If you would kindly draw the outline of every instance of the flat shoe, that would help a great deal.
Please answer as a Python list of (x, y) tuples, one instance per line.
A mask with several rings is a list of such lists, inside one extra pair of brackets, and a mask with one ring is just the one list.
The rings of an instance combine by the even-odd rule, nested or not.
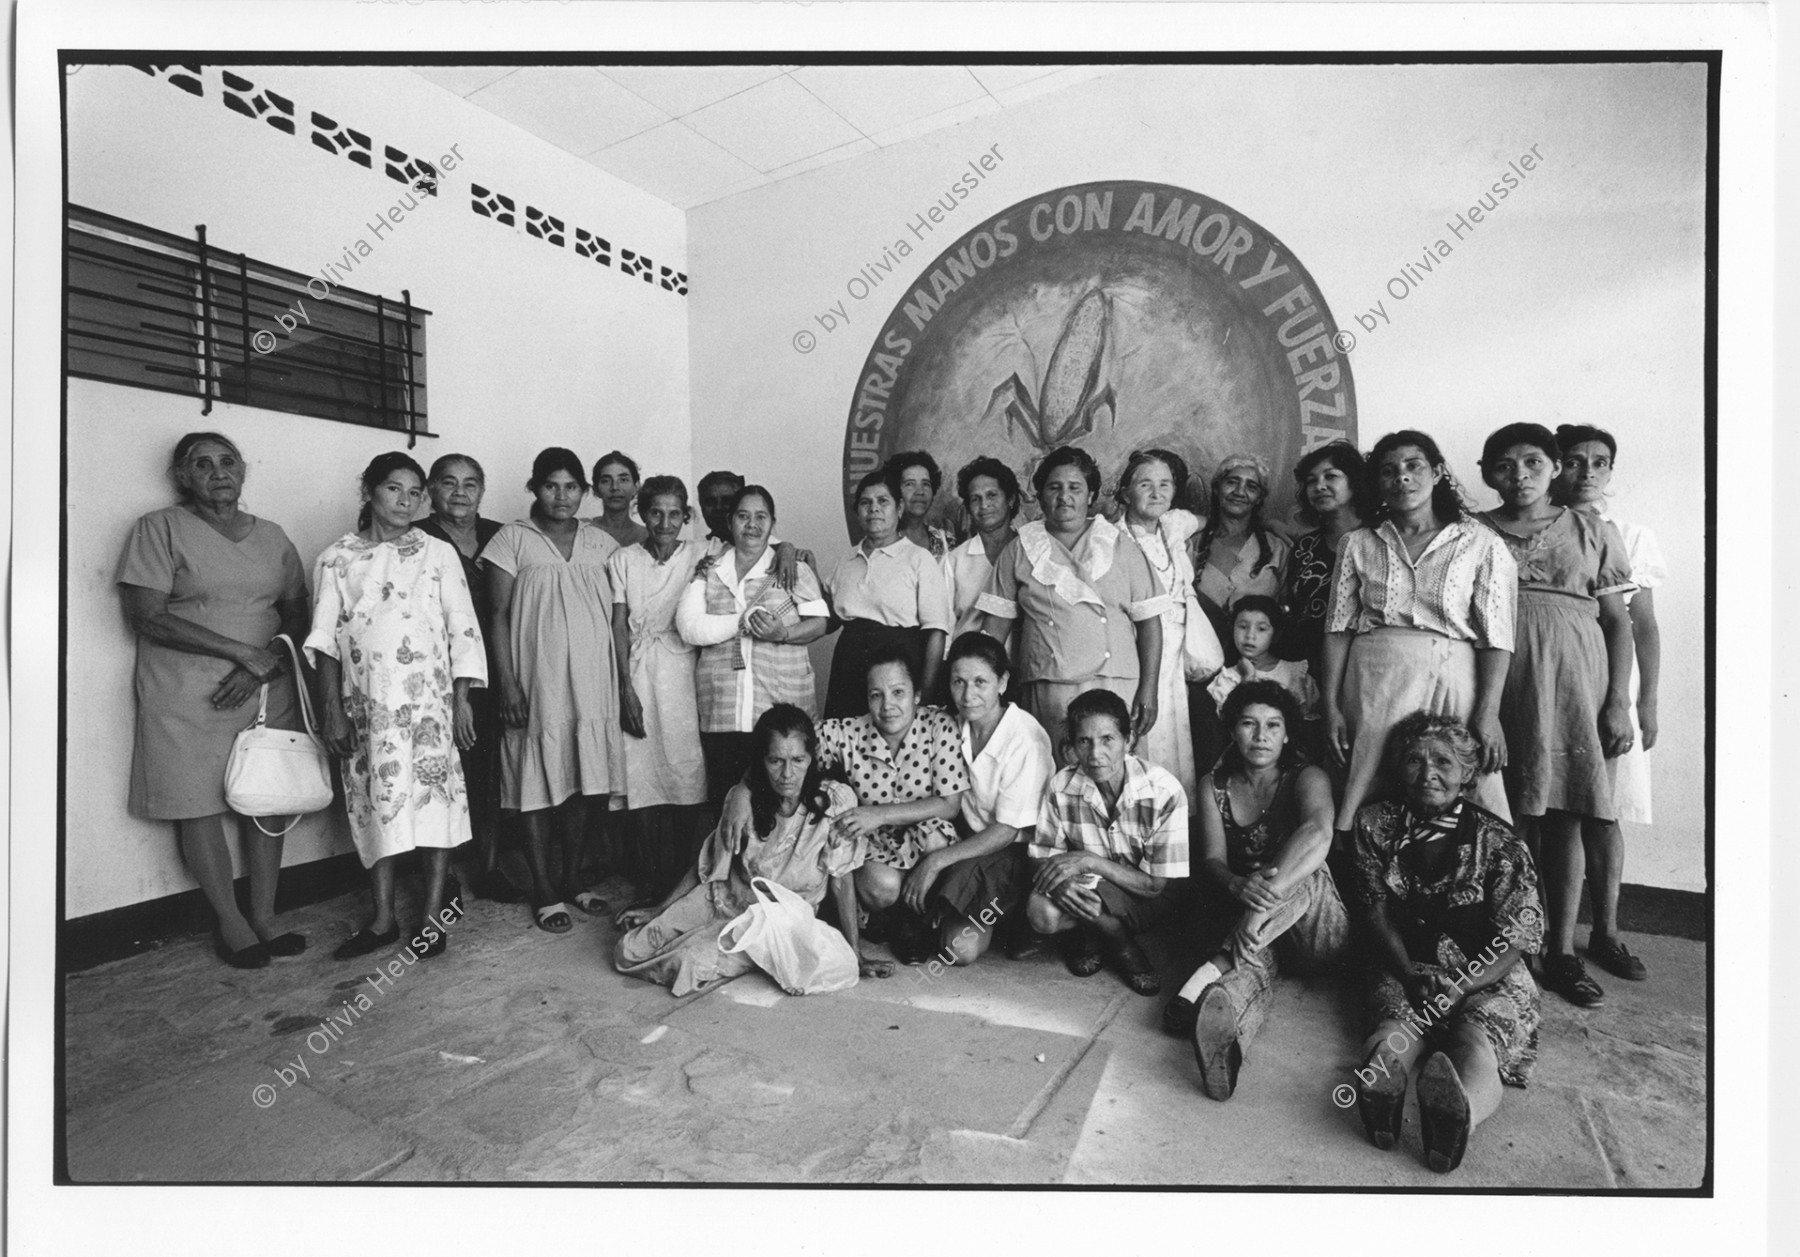
[(308, 944), (305, 936), (297, 932), (288, 932), (263, 942), (263, 946), (271, 957), (288, 957), (300, 954), (306, 950)]
[[(417, 958), (422, 959), (429, 959), (443, 954), (448, 948), (448, 932), (434, 924), (433, 931), (435, 938), (424, 942), (416, 948)], [(414, 936), (415, 940), (426, 938), (423, 925), (420, 932)]]
[(1161, 979), (1148, 957), (1134, 939), (1126, 938), (1121, 942), (1106, 949), (1130, 989), (1142, 996), (1153, 997), (1161, 993)]
[(335, 959), (344, 960), (360, 957), (396, 943), (399, 938), (399, 929), (397, 924), (384, 934), (377, 934), (366, 928), (360, 929), (336, 948), (333, 954)]
[(1364, 1063), (1364, 1069), (1381, 1075), (1376, 1084), (1362, 1084), (1360, 1078), (1356, 1091), (1356, 1108), (1366, 1134), (1375, 1148), (1385, 1150), (1393, 1148), (1399, 1141), (1403, 1122), (1406, 1081), (1404, 1069), (1392, 1068), (1385, 1074), (1372, 1068), (1379, 1051), (1379, 1047)]
[(1429, 1057), (1421, 1070), (1417, 1085), (1421, 1131), (1428, 1167), (1439, 1174), (1456, 1170), (1463, 1158), (1470, 1129), (1470, 1110), (1467, 1095), (1449, 1058), (1441, 1051)]
[(1582, 1008), (1595, 1008), (1604, 1004), (1604, 991), (1588, 974), (1581, 960), (1571, 954), (1544, 957), (1542, 979), (1545, 988), (1559, 994), (1570, 1003)]
[(271, 954), (266, 945), (259, 941), (239, 950), (232, 950), (221, 939), (215, 939), (215, 949), (221, 958), (232, 967), (245, 970), (260, 969), (269, 965)]
[(1642, 961), (1630, 952), (1621, 941), (1615, 938), (1604, 938), (1597, 936), (1590, 936), (1586, 951), (1590, 959), (1611, 974), (1629, 981), (1644, 981), (1647, 977), (1647, 970)]
[(1072, 933), (1071, 941), (1066, 945), (1064, 956), (1065, 963), (1070, 973), (1078, 977), (1090, 977), (1099, 972), (1103, 965), (1102, 955), (1098, 943), (1085, 928), (1077, 927)]
[(1050, 945), (1050, 939), (1026, 926), (1022, 926), (1014, 931), (1004, 945), (1005, 953), (1009, 959), (1017, 961), (1027, 960), (1043, 955)]
[(1192, 1041), (1203, 1093), (1215, 1100), (1229, 1100), (1234, 1092), (1242, 1057), (1237, 1035), (1237, 1018), (1229, 994), (1221, 984), (1213, 983), (1202, 993), (1192, 1034)]
[(1161, 1023), (1164, 1032), (1174, 1037), (1191, 1038), (1198, 1015), (1198, 1006), (1192, 1001), (1177, 995), (1164, 1006)]
[(607, 905), (599, 894), (591, 890), (580, 892), (573, 897), (574, 904), (581, 911), (590, 916), (602, 916), (607, 914)]

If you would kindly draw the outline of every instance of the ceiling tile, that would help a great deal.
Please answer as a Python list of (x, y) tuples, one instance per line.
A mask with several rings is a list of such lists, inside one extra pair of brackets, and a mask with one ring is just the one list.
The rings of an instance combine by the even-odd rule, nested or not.
[(966, 68), (989, 92), (998, 92), (1066, 68), (1064, 65), (971, 65)]
[(965, 68), (958, 66), (809, 66), (796, 71), (791, 77), (865, 134), (890, 129), (986, 95), (986, 90)]
[(554, 67), (526, 67), (470, 95), (467, 100), (576, 155), (586, 155), (666, 122), (667, 115), (588, 66), (558, 66)]
[(635, 93), (672, 116), (679, 117), (746, 90), (781, 74), (784, 67), (768, 65), (739, 66), (599, 66), (601, 74)]
[(671, 121), (587, 156), (588, 162), (682, 209), (723, 194), (724, 189), (739, 190), (763, 179), (762, 174), (679, 122)]
[(974, 118), (999, 111), (1003, 106), (985, 93), (978, 98), (942, 111), (872, 135), (872, 139), (882, 147), (887, 147), (921, 135), (954, 126)]
[(767, 175), (770, 180), (782, 179), (866, 153), (877, 151), (878, 145), (870, 139), (859, 138), (852, 143), (818, 153), (785, 166), (768, 171)]
[(685, 117), (685, 123), (764, 173), (861, 138), (859, 132), (791, 78), (784, 76), (773, 79)]
[(465, 96), (519, 70), (518, 66), (455, 66), (413, 67), (413, 72), (461, 96)]

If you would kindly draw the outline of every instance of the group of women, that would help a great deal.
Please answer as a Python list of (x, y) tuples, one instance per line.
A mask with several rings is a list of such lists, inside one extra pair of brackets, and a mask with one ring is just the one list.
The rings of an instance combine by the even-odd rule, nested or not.
[[(1063, 932), (1069, 969), (1089, 975), (1108, 957), (1140, 994), (1161, 989), (1135, 935), (1174, 921), (1199, 930), (1206, 959), (1164, 1008), (1164, 1027), (1191, 1038), (1207, 1095), (1229, 1097), (1281, 965), (1318, 968), (1344, 957), (1356, 917), (1375, 1029), (1358, 1076), (1358, 1109), (1376, 1146), (1392, 1145), (1409, 1075), (1416, 1072), (1428, 1161), (1448, 1170), (1506, 1082), (1522, 1085), (1537, 1046), (1537, 988), (1520, 958), (1542, 950), (1541, 981), (1583, 1007), (1603, 998), (1573, 948), (1583, 875), (1594, 898), (1589, 957), (1627, 979), (1645, 976), (1616, 933), (1622, 819), (1648, 819), (1643, 753), (1655, 739), (1656, 635), (1650, 591), (1663, 575), (1653, 537), (1602, 516), (1616, 445), (1602, 430), (1512, 424), (1489, 437), (1479, 466), (1501, 505), (1472, 514), (1433, 439), (1414, 430), (1385, 435), (1366, 458), (1345, 442), (1308, 451), (1293, 472), (1306, 530), (1291, 538), (1265, 518), (1269, 469), (1253, 454), (1221, 460), (1202, 516), (1186, 510), (1189, 469), (1169, 450), (1134, 452), (1103, 512), (1101, 470), (1078, 446), (1051, 451), (1031, 476), (1040, 518), (1022, 522), (1023, 486), (1002, 460), (975, 458), (955, 478), (965, 540), (935, 518), (944, 476), (928, 453), (900, 453), (856, 488), (861, 543), (823, 580), (811, 555), (777, 539), (774, 494), (730, 472), (709, 472), (696, 487), (707, 536), (684, 537), (694, 512), (685, 483), (610, 452), (591, 469), (562, 447), (534, 459), (527, 516), (502, 526), (480, 515), (486, 473), (473, 457), (380, 455), (361, 474), (361, 518), (306, 571), (281, 529), (240, 509), (247, 463), (218, 432), (182, 437), (170, 466), (179, 501), (137, 521), (117, 576), (139, 647), (133, 809), (176, 822), (184, 858), (218, 915), (220, 955), (252, 968), (307, 946), (274, 922), (284, 817), (244, 825), (251, 912), (236, 905), (221, 782), (230, 744), (261, 685), (276, 725), (293, 723), (295, 643), (314, 665), (325, 743), (341, 761), (349, 827), (374, 892), (372, 919), (336, 949), (346, 959), (398, 943), (394, 880), (402, 857), (420, 850), (428, 924), (461, 897), (450, 854), (472, 838), (464, 872), (479, 897), (529, 902), (537, 926), (553, 934), (607, 908), (590, 886), (589, 845), (652, 894), (619, 915), (618, 968), (687, 993), (742, 971), (717, 938), (766, 876), (834, 916), (867, 975), (893, 969), (862, 942), (886, 942), (901, 963), (974, 964), (998, 935), (1022, 958)], [(839, 631), (821, 720), (808, 644)], [(516, 829), (530, 886), (516, 888), (498, 864), (503, 828)], [(429, 929), (408, 953), (423, 959), (445, 951), (449, 932)]]

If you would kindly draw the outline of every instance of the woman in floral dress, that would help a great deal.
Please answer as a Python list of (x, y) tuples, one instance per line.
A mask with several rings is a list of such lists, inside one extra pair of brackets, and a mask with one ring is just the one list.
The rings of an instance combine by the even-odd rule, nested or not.
[(438, 928), (452, 849), (471, 839), (469, 808), (457, 748), (472, 746), (476, 735), (468, 690), (487, 684), (485, 650), (471, 597), (456, 550), (411, 525), (424, 495), (425, 472), (404, 453), (379, 455), (362, 474), (363, 507), (358, 530), (329, 545), (314, 564), (314, 620), (304, 648), (318, 670), (325, 738), (330, 749), (342, 758), (346, 804), (353, 840), (371, 879), (375, 918), (336, 949), (337, 959), (350, 959), (390, 945), (400, 938), (394, 903), (394, 858), (417, 847), (426, 853), (425, 926), (411, 942), (420, 959), (442, 953), (448, 938)]

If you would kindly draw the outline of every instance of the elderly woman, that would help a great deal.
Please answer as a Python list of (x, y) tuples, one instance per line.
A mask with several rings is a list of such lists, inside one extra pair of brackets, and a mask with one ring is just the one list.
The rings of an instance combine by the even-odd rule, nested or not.
[(998, 558), (988, 586), (977, 601), (985, 632), (1003, 642), (1014, 621), (1021, 621), (1019, 655), (1024, 704), (1063, 754), (1069, 704), (1078, 694), (1098, 686), (1119, 695), (1130, 706), (1133, 743), (1147, 735), (1158, 721), (1158, 684), (1164, 648), (1161, 614), (1167, 601), (1142, 551), (1128, 533), (1092, 511), (1100, 495), (1099, 468), (1084, 450), (1066, 445), (1049, 453), (1032, 478), (1045, 518), (1023, 525)]
[(806, 713), (791, 704), (777, 703), (759, 716), (752, 734), (755, 764), (746, 778), (753, 820), (745, 836), (728, 839), (723, 824), (708, 837), (697, 862), (658, 906), (621, 912), (616, 923), (625, 932), (617, 944), (614, 963), (619, 972), (669, 986), (675, 997), (701, 991), (749, 971), (754, 964), (741, 953), (721, 951), (718, 937), (729, 922), (758, 900), (750, 881), (758, 876), (790, 889), (816, 908), (830, 886), (842, 932), (858, 956), (860, 976), (886, 976), (892, 966), (862, 957), (852, 879), (864, 855), (861, 841), (835, 822), (855, 806), (855, 796), (846, 785), (821, 779), (813, 723)]
[[(434, 461), (428, 474), (426, 486), (433, 512), (415, 525), (419, 531), (451, 545), (457, 551), (487, 649), (487, 677), (499, 678), (492, 633), (492, 610), (485, 573), (477, 556), (501, 529), (499, 522), (479, 516), (479, 510), (485, 491), (485, 473), (480, 463), (468, 454), (447, 454)], [(526, 896), (498, 867), (500, 818), (502, 729), (494, 690), (485, 686), (468, 690), (476, 738), (474, 746), (460, 752), (474, 839), (474, 875), (470, 888), (479, 897), (505, 903), (517, 903)]]
[(937, 496), (942, 487), (942, 471), (934, 458), (926, 451), (902, 451), (890, 457), (881, 470), (891, 476), (898, 487), (902, 513), (899, 533), (928, 551), (934, 559), (942, 560), (956, 544), (955, 532), (943, 525), (930, 523), (929, 518)]
[(140, 517), (125, 545), (116, 574), (127, 622), (138, 638), (135, 678), (137, 714), (129, 801), (135, 815), (174, 822), (183, 859), (218, 917), (218, 953), (235, 968), (256, 968), (305, 949), (304, 936), (279, 931), (273, 907), (286, 827), (280, 817), (238, 826), (251, 881), (249, 914), (238, 911), (222, 781), (235, 736), (253, 720), (260, 684), (269, 683), (269, 720), (276, 727), (292, 727), (297, 707), (291, 656), (272, 639), (283, 632), (297, 645), (306, 632), (310, 613), (302, 561), (280, 526), (239, 509), (247, 467), (235, 443), (218, 433), (197, 431), (179, 439), (169, 467), (179, 502)]
[(1315, 676), (1321, 671), (1325, 622), (1332, 579), (1343, 538), (1363, 526), (1367, 473), (1363, 457), (1351, 443), (1340, 439), (1308, 451), (1295, 466), (1294, 478), (1300, 499), (1297, 516), (1312, 529), (1293, 542), (1281, 599), (1288, 615), (1288, 628), (1276, 646), (1283, 660), (1307, 662)]
[(1634, 650), (1628, 692), (1633, 737), (1623, 754), (1608, 760), (1616, 820), (1583, 829), (1587, 880), (1593, 924), (1587, 947), (1588, 956), (1612, 974), (1633, 981), (1645, 980), (1647, 973), (1642, 961), (1628, 950), (1617, 933), (1617, 909), (1625, 855), (1620, 822), (1648, 824), (1652, 821), (1649, 752), (1659, 736), (1657, 704), (1661, 654), (1653, 591), (1669, 576), (1656, 536), (1647, 527), (1616, 519), (1607, 509), (1606, 501), (1616, 459), (1616, 441), (1610, 432), (1588, 425), (1562, 425), (1554, 434), (1563, 454), (1559, 477), (1553, 488), (1557, 501), (1612, 523), (1623, 537), (1633, 589), (1624, 596)]
[(631, 511), (639, 491), (641, 477), (638, 463), (622, 452), (614, 450), (603, 455), (594, 465), (592, 475), (593, 492), (601, 501), (603, 512), (590, 521), (609, 535), (622, 548), (643, 542), (647, 531), (645, 523), (631, 519)]
[(613, 638), (617, 646), (623, 727), (626, 733), (626, 803), (638, 867), (632, 871), (664, 886), (693, 852), (694, 807), (706, 801), (706, 772), (699, 731), (695, 648), (680, 637), (675, 624), (677, 608), (703, 554), (702, 543), (680, 537), (692, 514), (682, 480), (662, 474), (644, 481), (636, 507), (648, 530), (642, 541), (620, 548), (607, 562), (614, 598)]
[(1331, 845), (1333, 810), (1330, 783), (1323, 769), (1306, 763), (1296, 737), (1301, 717), (1298, 701), (1276, 681), (1251, 680), (1235, 688), (1223, 703), (1222, 719), (1229, 741), (1214, 770), (1201, 781), (1196, 811), (1200, 826), (1201, 916), (1225, 941), (1164, 1009), (1164, 1030), (1191, 1036), (1205, 1094), (1219, 1101), (1232, 1096), (1244, 1053), (1263, 1021), (1280, 968), (1316, 969), (1339, 958), (1348, 943), (1349, 922), (1335, 884), (1324, 864)]
[(1426, 1162), (1434, 1171), (1448, 1172), (1460, 1165), (1471, 1129), (1498, 1109), (1503, 1084), (1524, 1087), (1538, 1048), (1540, 997), (1522, 957), (1540, 951), (1544, 937), (1536, 874), (1530, 855), (1506, 823), (1466, 797), (1484, 749), (1455, 716), (1417, 712), (1396, 723), (1389, 740), (1404, 801), (1372, 804), (1359, 812), (1356, 820), (1354, 882), (1369, 958), (1368, 1009), (1375, 1026), (1365, 1045), (1364, 1066), (1357, 1070), (1357, 1107), (1366, 1131), (1377, 1148), (1391, 1148), (1399, 1139), (1408, 1076), (1419, 1061), (1417, 1097)]
[(806, 645), (827, 631), (829, 609), (811, 565), (800, 564), (791, 593), (779, 584), (772, 539), (777, 513), (772, 493), (761, 485), (745, 485), (736, 491), (724, 511), (732, 545), (713, 562), (697, 564), (676, 608), (676, 628), (683, 640), (699, 649), (696, 682), (701, 742), (704, 748), (709, 799), (719, 802), (750, 766), (754, 754), (752, 735), (757, 717), (776, 703), (791, 703), (810, 715), (816, 709), (815, 680)]
[[(1185, 462), (1169, 450), (1147, 449), (1130, 454), (1115, 494), (1123, 510), (1123, 523), (1145, 555), (1160, 588), (1169, 596), (1161, 617), (1163, 647), (1158, 679), (1158, 720), (1142, 747), (1143, 757), (1174, 774), (1194, 805), (1196, 771), (1193, 738), (1187, 695), (1189, 615), (1194, 614), (1188, 594), (1195, 576), (1186, 543), (1201, 528), (1201, 520), (1180, 505), (1189, 475)], [(1211, 623), (1194, 625), (1191, 631), (1211, 635)]]
[(1478, 797), (1495, 814), (1510, 817), (1498, 774), (1507, 757), (1498, 711), (1513, 646), (1518, 567), (1499, 536), (1471, 516), (1434, 440), (1422, 432), (1404, 430), (1381, 437), (1369, 458), (1372, 509), (1367, 525), (1343, 539), (1328, 610), (1320, 686), (1327, 753), (1348, 774), (1335, 824), (1345, 842), (1358, 810), (1376, 787), (1388, 731), (1400, 717), (1421, 709), (1465, 721), (1482, 748)]
[[(589, 488), (580, 459), (570, 450), (554, 446), (538, 453), (527, 487), (534, 497), (529, 519), (506, 524), (481, 553), (487, 569), (503, 722), (503, 806), (520, 812), (533, 884), (533, 912), (540, 929), (564, 934), (574, 927), (568, 903), (583, 884), (582, 855), (588, 824), (602, 820), (589, 801), (625, 791), (625, 769), (612, 624), (613, 597), (605, 565), (618, 546), (602, 529), (581, 520), (578, 512)], [(558, 832), (563, 860), (560, 889), (549, 876), (548, 849), (552, 828)]]
[(894, 473), (886, 469), (868, 472), (858, 485), (854, 501), (864, 537), (833, 573), (825, 588), (834, 619), (844, 626), (833, 655), (825, 711), (829, 718), (853, 717), (866, 709), (865, 683), (870, 658), (880, 651), (903, 650), (929, 693), (941, 669), (951, 622), (949, 597), (939, 567), (927, 550), (900, 534), (901, 490)]

